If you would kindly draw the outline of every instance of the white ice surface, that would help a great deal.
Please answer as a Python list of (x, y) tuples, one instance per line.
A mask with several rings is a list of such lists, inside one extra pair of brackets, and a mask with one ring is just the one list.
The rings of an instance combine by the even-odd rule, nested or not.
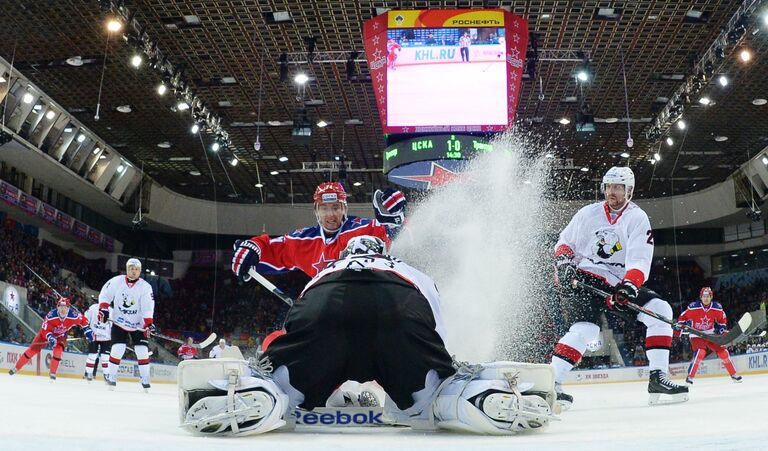
[(688, 403), (648, 408), (645, 382), (571, 386), (567, 389), (576, 399), (573, 409), (563, 414), (561, 422), (551, 424), (547, 430), (531, 434), (505, 437), (472, 436), (447, 433), (417, 433), (404, 428), (306, 428), (297, 431), (239, 438), (213, 438), (193, 436), (178, 428), (177, 394), (175, 385), (155, 384), (150, 394), (143, 393), (136, 382), (119, 383), (116, 391), (110, 393), (102, 382), (88, 383), (82, 380), (64, 379), (51, 383), (44, 377), (0, 374), (0, 449), (28, 451), (126, 449), (188, 450), (266, 450), (283, 451), (388, 449), (407, 450), (556, 450), (569, 451), (581, 449), (646, 450), (670, 449), (768, 450), (768, 429), (764, 410), (768, 404), (768, 374), (745, 375), (743, 384), (735, 384), (725, 377), (697, 378)]

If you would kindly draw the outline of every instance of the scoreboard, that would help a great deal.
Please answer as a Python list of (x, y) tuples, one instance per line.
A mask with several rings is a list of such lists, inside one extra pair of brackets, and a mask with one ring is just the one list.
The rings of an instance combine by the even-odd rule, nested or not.
[(384, 151), (383, 171), (386, 175), (393, 169), (408, 164), (421, 161), (450, 160), (462, 160), (470, 158), (474, 154), (493, 151), (493, 146), (483, 139), (475, 136), (461, 135), (432, 135), (408, 139), (389, 146)]

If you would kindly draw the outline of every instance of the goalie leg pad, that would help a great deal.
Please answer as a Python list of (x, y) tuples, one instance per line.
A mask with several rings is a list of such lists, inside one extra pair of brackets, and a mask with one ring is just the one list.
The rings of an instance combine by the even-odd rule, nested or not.
[(190, 360), (181, 362), (178, 371), (181, 426), (191, 432), (198, 434), (234, 435), (238, 436), (264, 433), (287, 425), (284, 418), (289, 406), (288, 397), (268, 376), (249, 367), (247, 361), (232, 359), (218, 359), (214, 360)]
[(438, 428), (474, 433), (498, 435), (506, 435), (544, 427), (552, 420), (559, 419), (551, 412), (556, 399), (553, 371), (549, 365), (544, 365), (509, 362), (494, 362), (489, 364), (460, 367), (457, 374), (445, 380), (438, 389), (436, 398), (432, 406), (435, 422)]

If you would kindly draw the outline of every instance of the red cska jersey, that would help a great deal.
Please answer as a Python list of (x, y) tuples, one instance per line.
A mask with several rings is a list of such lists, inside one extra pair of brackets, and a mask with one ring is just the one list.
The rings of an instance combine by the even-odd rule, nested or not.
[(41, 327), (41, 331), (43, 335), (52, 334), (58, 339), (64, 337), (66, 334), (72, 327), (77, 326), (84, 328), (90, 325), (88, 321), (77, 309), (70, 307), (65, 317), (63, 318), (59, 317), (58, 311), (54, 308), (46, 315)]
[(198, 351), (195, 347), (187, 345), (188, 344), (184, 344), (178, 349), (177, 354), (182, 360), (186, 360), (193, 359), (198, 356)]
[(364, 235), (371, 235), (380, 238), (389, 246), (390, 242), (389, 233), (387, 228), (374, 219), (358, 217), (348, 217), (339, 230), (333, 237), (327, 238), (323, 229), (318, 225), (297, 230), (289, 234), (270, 239), (269, 235), (262, 235), (251, 238), (261, 249), (258, 271), (266, 273), (299, 269), (309, 276), (314, 277), (325, 268), (327, 264), (338, 259), (340, 252), (344, 250), (349, 240), (354, 237)]
[(706, 308), (701, 301), (695, 301), (690, 303), (686, 310), (679, 316), (678, 321), (685, 322), (695, 329), (708, 334), (721, 334), (727, 327), (727, 317), (720, 303), (713, 301)]

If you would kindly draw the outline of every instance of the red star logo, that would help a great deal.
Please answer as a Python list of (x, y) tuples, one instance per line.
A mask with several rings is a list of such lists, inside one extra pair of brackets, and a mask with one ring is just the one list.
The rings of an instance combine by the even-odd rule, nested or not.
[(318, 273), (325, 269), (328, 264), (335, 260), (326, 260), (323, 253), (320, 258), (316, 263), (312, 264), (312, 266), (315, 270)]
[(709, 318), (705, 316), (700, 323), (701, 330), (708, 330), (712, 328), (713, 327), (713, 323), (712, 322)]
[(463, 175), (452, 171), (435, 162), (432, 162), (430, 168), (430, 175), (400, 176), (396, 177), (399, 178), (415, 181), (427, 182), (427, 189), (444, 185), (463, 177)]

